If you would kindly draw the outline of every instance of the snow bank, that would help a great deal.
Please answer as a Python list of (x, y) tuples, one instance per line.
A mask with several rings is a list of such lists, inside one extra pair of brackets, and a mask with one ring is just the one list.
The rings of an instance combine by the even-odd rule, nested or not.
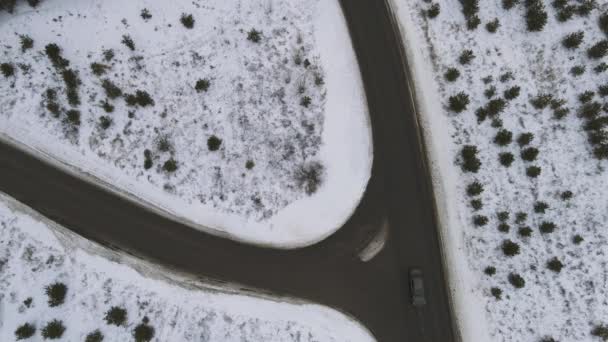
[[(146, 207), (201, 230), (244, 242), (279, 248), (297, 248), (320, 241), (341, 227), (359, 203), (371, 173), (372, 157), (371, 134), (366, 102), (357, 64), (344, 19), (337, 1), (209, 1), (203, 5), (186, 1), (172, 2), (170, 6), (161, 1), (127, 2), (116, 0), (106, 1), (46, 0), (34, 11), (22, 4), (14, 15), (0, 14), (0, 40), (5, 48), (0, 61), (13, 63), (17, 69), (15, 77), (0, 81), (0, 90), (5, 94), (0, 101), (0, 137), (44, 158), (77, 175), (98, 183)], [(53, 118), (45, 108), (48, 102), (45, 93), (48, 88), (56, 89), (60, 102), (65, 97), (62, 80), (44, 55), (44, 45), (56, 42), (81, 78), (80, 126), (74, 131), (64, 119)], [(152, 108), (128, 107), (120, 98), (109, 102), (115, 107), (114, 113), (105, 113), (100, 106), (106, 99), (100, 86), (103, 78), (111, 79), (126, 93), (141, 89), (149, 92), (156, 103)], [(315, 161), (324, 166), (321, 174), (323, 181), (317, 192), (307, 195), (298, 182), (299, 171)], [(34, 40), (34, 49), (21, 53), (18, 35), (30, 35)], [(94, 62), (109, 65), (109, 73), (100, 77), (93, 75), (88, 65)], [(178, 21), (182, 13), (191, 13), (195, 19), (194, 29), (188, 30)], [(263, 41), (256, 45), (245, 38), (253, 27), (262, 31)], [(202, 94), (193, 89), (196, 79), (210, 79), (210, 89)], [(222, 139), (221, 148), (215, 152), (208, 151), (207, 139), (214, 135)], [(130, 51), (120, 43), (123, 35), (130, 35), (135, 43), (135, 51)], [(163, 170), (163, 164), (170, 159), (177, 160), (178, 170), (171, 174)], [(153, 165), (150, 170), (143, 169), (145, 149), (151, 151)], [(113, 122), (108, 129), (100, 129), (100, 116), (109, 117)], [(170, 146), (168, 150), (159, 149), (159, 141), (166, 136)], [(115, 54), (113, 61), (106, 61), (102, 52), (111, 49)], [(144, 7), (153, 17), (144, 21), (139, 15)], [(305, 108), (300, 103), (304, 96), (312, 98), (311, 104)], [(71, 107), (61, 102), (62, 111)]]
[[(27, 322), (36, 326), (38, 331), (33, 340), (41, 340), (40, 330), (51, 319), (61, 319), (67, 328), (63, 338), (67, 341), (83, 341), (87, 334), (98, 328), (105, 336), (106, 341), (130, 341), (133, 328), (146, 316), (155, 330), (155, 341), (349, 341), (354, 342), (375, 341), (369, 332), (355, 321), (332, 309), (285, 298), (267, 298), (246, 296), (228, 288), (207, 285), (110, 250), (90, 242), (51, 222), (1, 193), (0, 202), (0, 341), (11, 341), (18, 326)], [(55, 282), (64, 282), (68, 288), (65, 303), (57, 307), (48, 307), (44, 287)], [(127, 325), (119, 327), (107, 325), (103, 319), (107, 310), (113, 306), (121, 306), (127, 309)], [(32, 303), (28, 306), (22, 302), (31, 297)]]

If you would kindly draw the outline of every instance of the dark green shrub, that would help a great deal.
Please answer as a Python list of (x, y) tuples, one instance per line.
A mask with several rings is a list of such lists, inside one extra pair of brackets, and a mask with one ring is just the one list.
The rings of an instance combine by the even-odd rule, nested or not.
[(602, 108), (601, 103), (593, 101), (595, 102), (590, 102), (586, 103), (579, 108), (578, 115), (589, 120), (596, 118), (600, 113)]
[(64, 303), (67, 292), (67, 286), (62, 283), (56, 282), (45, 287), (45, 292), (48, 297), (48, 303), (50, 307), (55, 307), (60, 305)]
[(121, 96), (122, 96), (122, 90), (118, 87), (111, 81), (108, 79), (104, 79), (102, 82), (102, 88), (103, 88), (105, 92), (107, 97), (111, 99), (115, 99)]
[(577, 13), (578, 15), (583, 17), (587, 17), (596, 6), (595, 0), (581, 0), (578, 7), (577, 8)]
[(475, 30), (481, 23), (481, 21), (480, 19), (477, 15), (474, 15), (467, 19), (467, 29), (473, 31), (471, 30)]
[(479, 11), (479, 5), (478, 0), (462, 0), (460, 2), (462, 6), (462, 12), (464, 16), (464, 17), (468, 19), (474, 16), (476, 16)]
[(449, 97), (449, 109), (454, 112), (459, 113), (465, 110), (470, 102), (469, 97), (466, 93), (462, 92), (460, 92), (456, 94)]
[(533, 147), (529, 147), (527, 148), (526, 148), (521, 151), (521, 158), (526, 161), (535, 161), (539, 153), (538, 149)]
[(108, 50), (104, 50), (103, 53), (104, 60), (107, 62), (109, 62), (114, 58), (115, 54), (113, 50), (111, 49), (106, 49)]
[(519, 3), (519, 0), (502, 0), (502, 5), (503, 9), (508, 10), (512, 9), (513, 7)]
[(85, 339), (85, 342), (102, 342), (104, 338), (104, 336), (98, 329), (88, 334)]
[(145, 323), (141, 323), (137, 325), (133, 331), (133, 336), (136, 342), (146, 342), (152, 340), (155, 334), (155, 328)]
[(583, 41), (584, 37), (584, 32), (582, 31), (576, 31), (565, 36), (562, 40), (562, 44), (565, 48), (570, 49), (575, 49), (579, 47)]
[(599, 96), (604, 97), (608, 96), (608, 84), (606, 84), (598, 86), (598, 92)]
[(27, 1), (30, 6), (30, 7), (35, 8), (39, 5), (41, 0), (27, 0)]
[(486, 216), (480, 215), (477, 215), (473, 216), (473, 222), (475, 226), (480, 227), (487, 225), (487, 224), (489, 220)]
[(107, 311), (104, 319), (108, 325), (113, 325), (120, 326), (125, 324), (127, 319), (127, 313), (126, 309), (117, 306), (113, 306)]
[(534, 209), (535, 213), (545, 213), (546, 209), (550, 208), (549, 207), (547, 203), (541, 201), (537, 201), (534, 205)]
[(17, 328), (14, 333), (15, 335), (16, 340), (20, 340), (27, 339), (31, 337), (35, 334), (36, 330), (36, 328), (33, 324), (27, 323), (25, 323)]
[(548, 269), (554, 272), (559, 273), (563, 267), (563, 265), (561, 261), (555, 257), (548, 261), (546, 265)]
[(55, 117), (58, 117), (60, 113), (60, 107), (57, 103), (52, 101), (48, 101), (46, 105), (47, 110)]
[(540, 232), (544, 234), (548, 234), (554, 232), (555, 228), (556, 230), (556, 225), (552, 222), (544, 221), (540, 224), (539, 228)]
[(555, 0), (552, 2), (552, 6), (556, 9), (561, 9), (565, 7), (568, 3), (568, 0)]
[(178, 168), (178, 166), (177, 161), (172, 158), (168, 159), (163, 165), (163, 169), (167, 172), (171, 173), (175, 172)]
[(494, 139), (494, 143), (500, 146), (505, 146), (511, 143), (512, 141), (512, 132), (509, 131), (505, 129), (500, 129), (502, 130), (499, 130)]
[(520, 248), (518, 244), (512, 241), (507, 239), (508, 240), (504, 240), (501, 246), (504, 255), (507, 256), (512, 257), (519, 254), (520, 252)]
[(67, 91), (67, 95), (68, 103), (72, 106), (76, 107), (76, 106), (80, 105), (80, 99), (77, 88), (68, 88)]
[(54, 67), (59, 69), (62, 68), (69, 66), (69, 61), (68, 61), (62, 57), (61, 52), (61, 48), (56, 44), (52, 43), (45, 46), (45, 53), (51, 62)]
[(599, 145), (608, 143), (608, 132), (607, 132), (603, 130), (598, 130), (600, 131), (592, 131), (588, 133), (589, 137), (588, 138), (590, 144), (595, 145)]
[(195, 21), (192, 15), (193, 14), (189, 14), (183, 13), (180, 18), (180, 23), (181, 21), (182, 25), (188, 29), (192, 29), (194, 26)]
[(564, 118), (570, 111), (569, 108), (563, 107), (561, 108), (555, 109), (553, 112), (553, 116), (556, 120), (560, 120)]
[(510, 215), (509, 212), (505, 211), (502, 211), (497, 213), (497, 218), (500, 222), (504, 222), (508, 220)]
[(262, 33), (259, 31), (255, 29), (251, 29), (248, 33), (247, 36), (247, 40), (248, 40), (254, 43), (258, 43), (260, 42), (262, 37)]
[(491, 86), (484, 91), (484, 96), (489, 99), (495, 96), (496, 92), (496, 88), (495, 86)]
[(128, 35), (123, 35), (122, 38), (121, 43), (127, 47), (132, 51), (136, 50), (135, 49), (135, 45), (133, 39)]
[(163, 152), (167, 152), (171, 151), (173, 147), (168, 135), (162, 135), (160, 136), (159, 136), (156, 143), (157, 143), (157, 147), (159, 151)]
[(111, 125), (112, 123), (112, 119), (106, 116), (101, 116), (99, 119), (99, 126), (104, 130), (108, 129)]
[(520, 224), (524, 223), (527, 219), (527, 213), (523, 212), (517, 212), (516, 214), (515, 223)]
[(499, 22), (498, 18), (496, 18), (486, 24), (486, 30), (491, 33), (495, 33), (500, 26), (500, 22)]
[(115, 107), (110, 103), (106, 100), (101, 103), (101, 105), (102, 107), (106, 113), (110, 113), (114, 112)]
[(584, 125), (584, 129), (588, 131), (597, 131), (602, 129), (608, 125), (608, 116), (602, 116), (590, 120)]
[(481, 161), (477, 157), (478, 150), (476, 146), (469, 145), (465, 145), (461, 151), (461, 155), (463, 162), (461, 166), (463, 171), (477, 173), (481, 165)]
[(578, 100), (583, 104), (588, 102), (592, 100), (595, 95), (595, 92), (588, 90), (578, 95)]
[(99, 63), (95, 62), (93, 64), (92, 62), (90, 66), (94, 75), (99, 76), (100, 76), (106, 73), (109, 68), (109, 66)]
[(150, 150), (149, 149), (145, 149), (144, 152), (144, 168), (145, 170), (149, 170), (153, 165), (152, 154)]
[(526, 10), (525, 15), (527, 30), (531, 32), (535, 32), (542, 31), (547, 22), (548, 15), (546, 13), (544, 5), (541, 0), (525, 0)]
[(604, 72), (604, 71), (608, 70), (608, 64), (604, 63), (606, 62), (600, 62), (595, 68), (594, 66), (594, 71), (599, 74), (600, 73)]
[(518, 86), (514, 86), (504, 91), (504, 98), (507, 100), (512, 100), (516, 98), (520, 95), (520, 87)]
[(4, 63), (0, 64), (0, 70), (4, 77), (7, 78), (13, 76), (15, 72), (15, 69), (13, 65), (9, 63)]
[(475, 56), (472, 50), (463, 50), (459, 57), (459, 63), (463, 65), (466, 65), (470, 63), (475, 57)]
[(467, 189), (466, 189), (468, 196), (475, 196), (479, 195), (484, 191), (483, 187), (479, 182), (475, 181), (467, 186)]
[(508, 233), (510, 230), (510, 225), (506, 223), (500, 223), (498, 226), (497, 230), (503, 233)]
[(208, 138), (207, 144), (209, 152), (210, 151), (218, 151), (222, 143), (222, 140), (214, 135), (212, 135), (212, 136)]
[(517, 142), (522, 147), (527, 145), (533, 140), (534, 136), (532, 133), (528, 132), (518, 135)]
[(255, 164), (252, 160), (247, 160), (246, 164), (245, 165), (246, 169), (250, 170), (254, 168)]
[(427, 17), (432, 18), (430, 19), (437, 17), (440, 13), (440, 5), (437, 3), (433, 3), (429, 8), (426, 13), (427, 15)]
[(541, 172), (541, 168), (537, 166), (530, 166), (526, 168), (526, 175), (531, 178), (535, 178), (539, 176)]
[(79, 126), (81, 122), (80, 119), (81, 115), (80, 111), (72, 109), (66, 112), (67, 119), (69, 123), (75, 126)]
[(598, 19), (598, 23), (599, 27), (604, 34), (608, 35), (608, 12), (604, 12), (604, 13), (600, 15)]
[(26, 35), (20, 35), (20, 43), (22, 52), (25, 52), (30, 49), (33, 48), (34, 42), (32, 38)]
[(482, 209), (483, 205), (482, 201), (479, 199), (474, 199), (470, 201), (470, 204), (472, 208), (474, 211), (478, 211), (478, 210)]
[(152, 16), (150, 12), (147, 8), (142, 9), (142, 10), (140, 14), (141, 18), (145, 21), (147, 21), (152, 18)]
[(518, 230), (518, 234), (522, 237), (530, 237), (532, 233), (532, 229), (530, 227), (526, 226), (522, 227), (521, 226)]
[(573, 17), (577, 10), (577, 7), (576, 7), (572, 5), (567, 5), (560, 9), (557, 13), (557, 20), (560, 22), (565, 22), (569, 20)]
[(67, 69), (62, 71), (61, 75), (63, 80), (65, 84), (68, 89), (74, 89), (79, 87), (81, 83), (77, 73), (73, 70), (71, 69)]
[(301, 98), (300, 105), (306, 108), (308, 108), (312, 101), (312, 99), (308, 96), (304, 96)]
[(506, 106), (506, 101), (500, 98), (489, 100), (485, 107), (485, 110), (488, 116), (493, 117), (494, 117), (498, 115), (503, 112)]
[(209, 80), (205, 78), (206, 79), (200, 79), (196, 82), (195, 87), (196, 91), (199, 92), (207, 92), (210, 86), (210, 82)]
[(514, 273), (510, 273), (508, 277), (508, 280), (510, 284), (516, 288), (522, 288), (525, 286), (525, 282), (523, 278), (518, 274)]
[(601, 41), (595, 44), (588, 49), (587, 52), (588, 57), (592, 59), (599, 59), (605, 57), (608, 52), (608, 40), (601, 40)]
[(573, 195), (572, 191), (566, 190), (568, 191), (565, 191), (560, 194), (560, 198), (565, 201), (570, 199), (574, 196)]
[(574, 235), (572, 240), (574, 244), (578, 245), (579, 244), (583, 242), (584, 240), (581, 235), (577, 234), (575, 235)]
[(445, 79), (450, 82), (457, 80), (460, 75), (460, 73), (458, 69), (454, 68), (448, 68), (444, 75)]
[(536, 110), (537, 109), (543, 109), (547, 107), (551, 102), (553, 98), (553, 96), (549, 94), (542, 93), (540, 94), (530, 100), (530, 102)]
[(501, 300), (502, 292), (502, 290), (501, 289), (496, 287), (492, 287), (490, 290), (492, 296), (495, 297), (496, 300)]
[(594, 327), (591, 332), (591, 335), (598, 337), (605, 340), (608, 339), (608, 327), (603, 325), (599, 325)]
[(594, 157), (600, 160), (607, 159), (608, 159), (608, 144), (602, 144), (597, 147), (595, 147), (593, 151)]
[(61, 320), (55, 320), (57, 319), (50, 321), (42, 330), (42, 335), (44, 339), (58, 339), (62, 337), (66, 329), (66, 328)]
[(586, 67), (583, 65), (576, 65), (578, 66), (573, 66), (570, 70), (570, 74), (574, 76), (580, 76), (584, 74), (586, 70)]
[(137, 90), (135, 96), (136, 96), (137, 104), (142, 107), (150, 106), (154, 106), (155, 102), (154, 101), (151, 97), (148, 92), (140, 90)]
[(314, 82), (316, 86), (322, 86), (324, 83), (324, 79), (322, 75), (316, 72)]
[(492, 275), (496, 274), (496, 268), (492, 266), (489, 266), (484, 269), (484, 273), (489, 276), (494, 276)]
[(514, 157), (512, 153), (508, 152), (502, 152), (500, 153), (499, 154), (499, 161), (502, 166), (506, 167), (510, 167), (512, 164), (514, 160)]

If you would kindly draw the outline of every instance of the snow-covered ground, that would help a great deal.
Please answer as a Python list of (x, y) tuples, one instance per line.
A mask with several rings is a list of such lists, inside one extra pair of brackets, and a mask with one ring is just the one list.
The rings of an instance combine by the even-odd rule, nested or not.
[[(346, 316), (332, 309), (288, 299), (252, 297), (241, 294), (236, 291), (207, 285), (107, 249), (80, 237), (70, 231), (51, 222), (5, 195), (0, 193), (0, 341), (15, 341), (15, 330), (26, 322), (36, 326), (36, 334), (26, 341), (42, 341), (41, 331), (49, 321), (60, 319), (66, 328), (61, 341), (83, 341), (88, 334), (98, 329), (105, 337), (104, 341), (130, 341), (134, 329), (146, 316), (155, 332), (153, 341), (344, 341), (359, 342), (375, 341), (366, 329)], [(68, 289), (63, 304), (53, 307), (49, 306), (44, 287), (57, 282), (65, 284)], [(113, 305), (127, 309), (127, 322), (121, 326), (108, 325), (104, 319), (106, 313)]]
[[(370, 175), (372, 160), (371, 131), (358, 66), (338, 1), (270, 0), (143, 1), (43, 0), (34, 10), (21, 0), (13, 15), (0, 11), (0, 62), (14, 66), (14, 75), (0, 77), (0, 136), (130, 198), (198, 228), (246, 242), (284, 248), (309, 245), (330, 235), (344, 223), (360, 201)], [(81, 104), (70, 104), (66, 96), (68, 87), (61, 74), (66, 70), (76, 71), (81, 84), (75, 86)], [(66, 66), (53, 65), (45, 53), (45, 46), (55, 43), (61, 49), (61, 56), (70, 63)], [(148, 93), (155, 104), (127, 106), (127, 94), (136, 95), (138, 90)], [(112, 99), (103, 86), (106, 79), (122, 90), (123, 95)], [(183, 15), (192, 15), (194, 25), (190, 30), (180, 21)], [(22, 50), (21, 41), (26, 37), (33, 39), (33, 48)], [(126, 35), (134, 42), (133, 51), (122, 42)], [(95, 75), (91, 63), (99, 63), (99, 75)], [(55, 116), (48, 104), (59, 108)], [(255, 29), (260, 39), (255, 43)], [(316, 178), (321, 184), (315, 190)]]
[[(451, 287), (463, 341), (555, 341), (566, 342), (603, 340), (592, 333), (598, 326), (608, 325), (608, 305), (605, 299), (608, 288), (608, 230), (608, 178), (606, 161), (595, 160), (584, 126), (586, 121), (577, 115), (583, 105), (578, 96), (586, 91), (596, 92), (589, 103), (606, 104), (598, 89), (607, 81), (606, 71), (598, 72), (594, 70), (606, 57), (596, 60), (588, 58), (587, 49), (606, 37), (598, 26), (598, 18), (608, 7), (604, 0), (586, 18), (577, 14), (564, 23), (558, 22), (551, 2), (545, 2), (548, 21), (542, 32), (527, 32), (525, 18), (525, 1), (515, 2), (515, 7), (508, 11), (502, 8), (502, 1), (481, 2), (479, 12), (482, 24), (475, 30), (467, 30), (460, 1), (437, 1), (433, 2), (392, 0), (393, 9), (398, 17), (414, 79), (420, 113), (430, 154)], [(516, 86), (521, 87), (519, 96), (509, 101), (497, 120), (478, 122), (476, 111), (490, 101), (485, 92), (496, 88), (492, 99), (505, 98), (504, 91)], [(566, 101), (554, 107), (570, 109), (563, 118), (556, 118), (551, 105), (543, 109), (535, 108), (531, 102), (541, 92)], [(465, 172), (462, 167), (461, 151), (464, 145), (476, 145), (481, 166), (478, 172)], [(526, 161), (519, 157), (524, 148), (516, 141), (520, 134), (528, 132), (535, 136), (529, 145), (540, 150), (535, 161)], [(449, 97), (462, 91), (469, 95), (470, 103), (462, 113), (449, 110)], [(579, 49), (567, 50), (561, 43), (565, 35), (584, 30), (584, 39)], [(513, 141), (503, 146), (493, 143), (501, 127), (511, 132)], [(519, 254), (508, 258), (501, 246), (506, 239), (519, 245)], [(480, 195), (469, 196), (466, 188), (477, 180), (485, 189)], [(476, 57), (467, 65), (460, 65), (459, 56), (468, 48)], [(499, 163), (499, 153), (513, 153), (514, 159), (510, 168)], [(435, 18), (429, 18), (422, 13), (430, 9), (435, 2), (440, 5), (440, 14)], [(517, 289), (508, 279), (511, 273), (520, 275), (526, 284)], [(459, 69), (460, 76), (452, 83), (444, 75), (450, 67)], [(529, 166), (539, 166), (542, 172), (535, 178), (525, 175)], [(539, 231), (544, 222), (554, 223), (557, 227), (550, 234)], [(497, 17), (500, 24), (496, 33), (489, 32), (485, 26)], [(548, 262), (556, 258), (564, 267), (558, 272), (549, 269)], [(475, 215), (488, 217), (486, 226), (474, 225)], [(533, 208), (538, 201), (549, 205), (544, 214)], [(582, 76), (571, 73), (574, 66), (585, 66)], [(475, 210), (473, 206), (472, 200), (481, 200), (482, 208)], [(526, 226), (532, 229), (529, 238), (525, 236)], [(503, 217), (498, 212), (509, 212), (509, 218)], [(575, 1), (567, 1), (567, 5), (580, 5)], [(505, 221), (501, 226), (500, 215)]]

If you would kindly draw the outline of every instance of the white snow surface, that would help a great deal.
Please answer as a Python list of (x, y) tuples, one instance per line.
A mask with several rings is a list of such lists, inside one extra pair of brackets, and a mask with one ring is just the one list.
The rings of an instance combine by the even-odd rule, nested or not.
[[(0, 62), (15, 64), (16, 76), (0, 79), (0, 137), (44, 158), (73, 173), (98, 183), (147, 207), (199, 229), (245, 242), (279, 248), (296, 248), (316, 243), (337, 230), (350, 216), (360, 201), (371, 173), (372, 158), (371, 131), (361, 78), (344, 17), (337, 1), (271, 0), (142, 1), (44, 0), (34, 11), (24, 3), (18, 6), (14, 14), (0, 13)], [(65, 118), (65, 111), (70, 109), (61, 77), (44, 54), (44, 46), (55, 42), (83, 83), (79, 86), (81, 123), (75, 131)], [(106, 114), (100, 105), (106, 98), (100, 82), (107, 77), (125, 92), (147, 91), (156, 103), (151, 107), (128, 107), (123, 99), (109, 100), (116, 110)], [(297, 180), (298, 171), (315, 163), (323, 165), (321, 187), (310, 196)], [(47, 110), (47, 88), (55, 89), (63, 112), (55, 119)], [(34, 39), (34, 48), (22, 53), (19, 43), (20, 35), (27, 35)], [(94, 61), (111, 67), (105, 75), (95, 76), (89, 67)], [(181, 13), (192, 14), (195, 20), (194, 28), (188, 31), (180, 22)], [(213, 134), (223, 140), (220, 149), (214, 152), (208, 150), (207, 141)], [(258, 45), (246, 39), (252, 27), (262, 32), (262, 40)], [(209, 91), (199, 93), (194, 88), (196, 81), (204, 78), (210, 81)], [(177, 161), (178, 170), (170, 174), (161, 168), (170, 157)], [(151, 150), (153, 165), (150, 170), (143, 169), (145, 149)], [(122, 35), (129, 35), (136, 44), (133, 52), (121, 43)], [(109, 117), (113, 122), (107, 130), (100, 127), (100, 116)], [(158, 142), (165, 136), (170, 144), (169, 151), (162, 151)], [(113, 61), (105, 61), (103, 53), (110, 48), (115, 54)], [(153, 17), (145, 21), (139, 16), (145, 7)], [(312, 99), (307, 109), (299, 103), (305, 95)], [(248, 161), (254, 161), (253, 169), (245, 168)], [(317, 75), (324, 81), (316, 84)]]
[[(104, 341), (130, 341), (134, 327), (146, 316), (155, 330), (154, 341), (341, 341), (362, 342), (375, 340), (367, 330), (349, 317), (329, 308), (285, 298), (265, 298), (242, 294), (237, 290), (205, 284), (97, 245), (48, 220), (4, 194), (0, 194), (0, 341), (15, 341), (14, 331), (17, 327), (28, 322), (36, 326), (38, 333), (27, 341), (42, 341), (41, 331), (45, 324), (54, 319), (62, 320), (66, 329), (61, 341), (83, 341), (87, 334), (98, 329), (105, 335)], [(44, 287), (55, 282), (66, 283), (68, 290), (64, 304), (54, 307), (48, 305)], [(109, 326), (104, 320), (105, 314), (112, 305), (127, 308), (128, 323), (123, 326)], [(32, 304), (28, 307), (22, 302), (32, 297)]]
[[(588, 18), (576, 16), (566, 23), (558, 23), (550, 2), (544, 2), (550, 19), (541, 33), (528, 33), (525, 28), (523, 1), (511, 11), (502, 10), (501, 1), (480, 2), (481, 25), (476, 31), (467, 31), (459, 1), (438, 1), (441, 11), (437, 18), (429, 19), (420, 13), (431, 5), (422, 1), (389, 0), (400, 25), (417, 95), (416, 99), (429, 153), (442, 230), (441, 235), (458, 327), (463, 341), (550, 341), (569, 342), (602, 340), (590, 334), (595, 326), (608, 324), (607, 283), (608, 262), (607, 201), (608, 177), (605, 163), (594, 159), (583, 127), (584, 121), (575, 114), (580, 106), (578, 94), (588, 90), (597, 92), (597, 87), (606, 83), (606, 75), (592, 70), (601, 61), (592, 61), (586, 57), (586, 49), (605, 37), (596, 25), (600, 10), (594, 9)], [(503, 127), (513, 132), (514, 139), (522, 132), (534, 133), (532, 145), (540, 150), (538, 160), (527, 163), (520, 158), (520, 147), (514, 142), (503, 148), (492, 143), (497, 131), (488, 120), (478, 125), (474, 111), (487, 102), (483, 91), (493, 85), (497, 88), (496, 97), (502, 97), (504, 90), (515, 85), (521, 86), (521, 95), (509, 103), (501, 116)], [(537, 110), (530, 103), (531, 98), (544, 91), (564, 100), (571, 113), (561, 120), (554, 118), (551, 109)], [(459, 156), (462, 145), (477, 145), (482, 166), (477, 174), (463, 172), (459, 164)], [(481, 196), (483, 208), (476, 213), (469, 204), (465, 186), (477, 179), (485, 188)], [(471, 102), (464, 112), (457, 114), (448, 111), (447, 98), (461, 90), (469, 94)], [(578, 50), (566, 51), (560, 41), (567, 34), (579, 30), (586, 32), (584, 42)], [(520, 244), (520, 254), (510, 258), (504, 255), (500, 246), (505, 238)], [(508, 211), (510, 230), (506, 233), (496, 230), (499, 223), (496, 212)], [(471, 49), (477, 57), (465, 67), (457, 62), (463, 49)], [(518, 290), (507, 281), (511, 271), (519, 274), (525, 279), (525, 286)], [(498, 152), (511, 152), (516, 158), (508, 169), (498, 162)], [(462, 73), (456, 82), (447, 82), (443, 76), (448, 67), (456, 67)], [(546, 268), (547, 261), (556, 256), (565, 266), (558, 274)], [(558, 227), (552, 234), (541, 234), (538, 229), (542, 221), (554, 222)], [(531, 165), (541, 166), (542, 172), (537, 179), (526, 177), (525, 168)], [(472, 224), (473, 215), (486, 215), (490, 223), (481, 229)], [(485, 30), (485, 24), (498, 16), (501, 25), (494, 35)], [(532, 207), (537, 200), (550, 204), (545, 214), (535, 213)], [(577, 78), (570, 73), (570, 67), (585, 64), (586, 72)], [(534, 231), (528, 239), (517, 234), (520, 226), (529, 226)], [(519, 224), (513, 222), (516, 211), (528, 214), (526, 222)], [(502, 289), (502, 298), (497, 300), (489, 293), (492, 286)], [(515, 79), (502, 83), (499, 76), (511, 71)], [(483, 273), (487, 266), (496, 266), (496, 274), (489, 276)], [(561, 192), (573, 191), (573, 199), (560, 199)], [(572, 242), (577, 233), (585, 239), (579, 244)], [(488, 85), (481, 80), (488, 76), (494, 77)], [(606, 10), (607, 3), (600, 0), (599, 9)], [(592, 101), (605, 102), (597, 93)]]

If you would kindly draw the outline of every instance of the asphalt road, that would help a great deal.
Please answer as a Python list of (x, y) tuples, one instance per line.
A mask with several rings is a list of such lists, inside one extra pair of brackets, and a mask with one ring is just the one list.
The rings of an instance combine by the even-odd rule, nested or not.
[[(197, 276), (234, 283), (275, 294), (298, 297), (333, 307), (352, 315), (370, 329), (378, 341), (447, 342), (455, 341), (439, 246), (432, 194), (413, 103), (410, 98), (400, 39), (395, 33), (385, 2), (378, 0), (341, 0), (360, 65), (368, 99), (373, 130), (375, 159), (370, 183), (359, 207), (343, 228), (323, 242), (307, 248), (288, 251), (257, 248), (197, 231), (157, 215), (91, 184), (71, 176), (6, 144), (0, 143), (0, 190), (89, 239)], [(419, 311), (410, 305), (406, 279), (407, 269), (414, 266), (421, 268), (425, 275), (427, 306)], [(359, 261), (356, 255), (387, 217), (390, 227), (390, 237), (383, 251), (367, 264)]]

